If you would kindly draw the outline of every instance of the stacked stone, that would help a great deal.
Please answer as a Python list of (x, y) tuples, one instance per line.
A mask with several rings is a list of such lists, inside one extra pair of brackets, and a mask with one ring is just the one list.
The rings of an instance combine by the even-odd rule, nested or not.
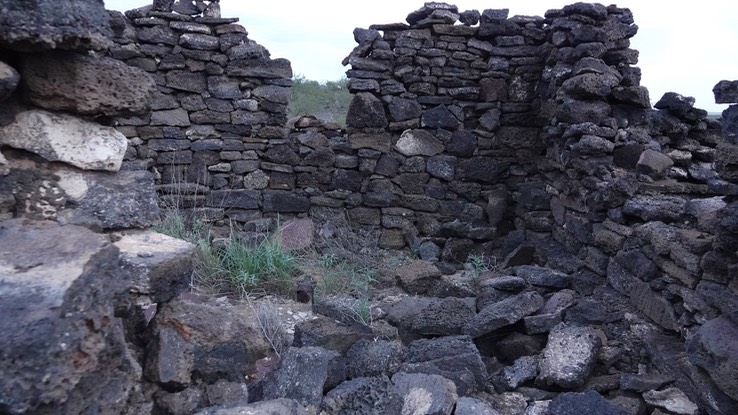
[[(443, 259), (464, 259), (475, 241), (488, 240), (497, 234), (509, 196), (504, 184), (512, 172), (514, 182), (532, 170), (532, 155), (541, 150), (538, 134), (538, 106), (534, 92), (543, 68), (541, 46), (545, 41), (542, 17), (508, 17), (508, 9), (460, 12), (456, 6), (443, 3), (428, 3), (407, 17), (408, 24), (373, 25), (367, 30), (357, 29), (354, 33), (358, 45), (343, 64), (351, 64), (349, 89), (356, 94), (346, 118), (350, 145), (363, 153), (366, 191), (362, 216), (369, 208), (371, 217), (384, 224), (414, 222), (422, 237), (443, 236), (437, 240), (409, 238), (417, 247), (424, 243), (431, 253), (444, 247)], [(393, 246), (404, 246), (401, 230), (384, 229), (383, 239)], [(416, 214), (408, 216), (407, 209)]]
[[(738, 182), (738, 104), (738, 81), (732, 81), (722, 80), (713, 89), (716, 103), (723, 104), (732, 104), (722, 114), (722, 134), (725, 141), (718, 146), (717, 155), (717, 164), (719, 173), (721, 178), (734, 183)], [(735, 192), (730, 193), (735, 196)]]
[(247, 188), (252, 182), (245, 175), (263, 175), (262, 169), (277, 174), (292, 173), (292, 167), (272, 160), (260, 161), (268, 147), (285, 143), (287, 137), (286, 116), (292, 73), (289, 61), (282, 59), (271, 59), (268, 50), (250, 39), (246, 30), (237, 24), (238, 18), (222, 18), (214, 11), (217, 1), (208, 6), (203, 2), (157, 2), (153, 5), (128, 11), (124, 15), (111, 11), (116, 45), (109, 50), (112, 56), (147, 71), (155, 80), (158, 90), (153, 102), (151, 114), (142, 117), (118, 118), (119, 130), (127, 136), (130, 146), (127, 154), (128, 168), (155, 168), (159, 175), (159, 190), (165, 200), (176, 199), (180, 206), (206, 206), (232, 210), (234, 216), (243, 216), (268, 205), (268, 197), (262, 197), (257, 187)]
[(0, 19), (0, 219), (0, 332), (0, 390), (0, 412), (12, 414), (39, 413), (151, 413), (152, 406), (142, 389), (141, 361), (136, 361), (128, 347), (119, 311), (138, 309), (132, 302), (166, 302), (189, 288), (194, 245), (142, 229), (152, 226), (160, 220), (153, 177), (149, 171), (121, 171), (127, 145), (126, 136), (106, 124), (110, 117), (144, 116), (150, 109), (155, 83), (145, 71), (94, 53), (106, 49), (111, 31), (108, 13), (99, 0), (64, 2), (44, 0), (35, 2), (5, 1)]
[[(543, 108), (555, 116), (543, 134), (549, 143), (546, 171), (551, 198), (550, 205), (555, 224), (550, 235), (574, 255), (563, 262), (560, 255), (555, 261), (560, 268), (590, 272), (607, 277), (608, 284), (627, 297), (633, 307), (665, 329), (679, 332), (687, 338), (692, 331), (705, 334), (694, 348), (703, 351), (689, 356), (693, 363), (705, 368), (722, 391), (689, 390), (706, 403), (713, 392), (723, 400), (734, 391), (720, 386), (720, 372), (698, 354), (710, 347), (715, 325), (732, 330), (725, 321), (713, 322), (719, 315), (734, 316), (736, 300), (731, 285), (735, 285), (735, 240), (720, 230), (735, 221), (723, 195), (730, 194), (732, 185), (716, 173), (714, 163), (721, 158), (720, 123), (706, 119), (706, 111), (694, 108), (694, 98), (667, 92), (651, 110), (647, 90), (639, 85), (639, 70), (631, 66), (637, 61), (637, 52), (628, 48), (628, 39), (637, 30), (628, 9), (578, 3), (546, 14), (552, 48), (540, 91), (544, 100)], [(528, 240), (547, 240), (534, 232), (526, 231)], [(704, 381), (699, 374), (688, 375), (694, 385)]]

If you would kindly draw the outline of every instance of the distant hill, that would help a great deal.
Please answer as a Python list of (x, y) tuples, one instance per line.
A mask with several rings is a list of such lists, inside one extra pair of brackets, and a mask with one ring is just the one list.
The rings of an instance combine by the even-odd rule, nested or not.
[(333, 122), (345, 125), (346, 114), (352, 97), (347, 88), (348, 79), (344, 78), (336, 81), (331, 81), (323, 83), (316, 81), (306, 79), (303, 75), (298, 75), (293, 78), (293, 85), (291, 89), (291, 98), (289, 106), (289, 117), (301, 115), (313, 115), (319, 119), (329, 122)]

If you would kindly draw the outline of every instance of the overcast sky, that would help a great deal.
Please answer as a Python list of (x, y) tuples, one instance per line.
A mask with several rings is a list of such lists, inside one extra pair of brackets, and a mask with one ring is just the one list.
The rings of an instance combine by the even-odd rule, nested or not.
[[(697, 101), (696, 106), (711, 111), (720, 111), (727, 106), (714, 104), (712, 88), (721, 79), (738, 79), (738, 2), (727, 0), (702, 0), (698, 2), (676, 1), (633, 0), (617, 4), (632, 9), (639, 32), (632, 40), (631, 47), (640, 51), (639, 66), (643, 73), (642, 85), (648, 87), (653, 103), (666, 92), (671, 91), (695, 97)], [(249, 31), (249, 37), (267, 48), (273, 58), (286, 58), (291, 61), (294, 73), (319, 81), (337, 80), (344, 76), (347, 68), (341, 66), (340, 62), (356, 45), (351, 34), (355, 27), (367, 28), (370, 24), (404, 22), (407, 14), (423, 6), (423, 1), (393, 0), (375, 0), (367, 2), (324, 0), (270, 0), (262, 1), (220, 0), (223, 17), (240, 17), (240, 23)], [(548, 9), (561, 7), (576, 1), (540, 0), (510, 0), (506, 2), (498, 0), (461, 0), (450, 3), (457, 5), (461, 11), (471, 9), (510, 8), (510, 15), (543, 15)], [(144, 0), (104, 0), (108, 9), (124, 11), (151, 3)]]

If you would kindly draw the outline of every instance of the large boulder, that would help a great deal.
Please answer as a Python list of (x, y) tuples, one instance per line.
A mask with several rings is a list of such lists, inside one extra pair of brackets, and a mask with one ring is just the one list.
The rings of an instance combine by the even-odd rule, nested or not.
[(61, 226), (54, 222), (14, 219), (3, 222), (0, 227), (0, 313), (3, 317), (0, 322), (0, 386), (2, 393), (1, 413), (125, 413), (127, 403), (135, 393), (134, 388), (140, 377), (141, 368), (128, 354), (119, 320), (114, 317), (114, 299), (123, 291), (126, 277), (118, 265), (118, 250), (107, 237), (78, 226)]
[(400, 368), (400, 372), (413, 373), (434, 374), (452, 380), (456, 386), (457, 393), (463, 396), (475, 391), (483, 390), (487, 382), (487, 371), (480, 354), (471, 338), (467, 336), (447, 336), (433, 339), (423, 339), (414, 341), (410, 344), (405, 356), (405, 362)]
[(27, 54), (22, 59), (21, 74), (27, 98), (34, 104), (45, 109), (63, 111), (86, 115), (127, 116), (145, 113), (151, 109), (153, 95), (156, 91), (156, 85), (153, 79), (144, 71), (114, 59), (73, 53)]
[(28, 151), (38, 155), (49, 161), (58, 161), (69, 164), (84, 170), (95, 170), (116, 171), (120, 169), (128, 144), (125, 136), (113, 128), (103, 126), (63, 114), (55, 114), (41, 110), (30, 110), (18, 114), (13, 123), (0, 128), (0, 144)]
[(129, 231), (122, 235), (120, 239), (113, 244), (121, 251), (121, 262), (123, 267), (128, 270), (131, 276), (129, 292), (139, 295), (149, 296), (152, 302), (156, 303), (168, 301), (190, 288), (193, 258), (195, 254), (195, 246), (188, 242), (149, 230), (144, 231)]
[(346, 367), (344, 359), (336, 352), (317, 347), (304, 347), (300, 348), (290, 347), (282, 357), (279, 368), (272, 372), (271, 377), (264, 386), (263, 395), (264, 399), (289, 398), (295, 399), (305, 405), (320, 406), (324, 393), (332, 389), (345, 380)]
[(738, 401), (738, 379), (735, 375), (738, 371), (738, 344), (736, 340), (738, 336), (738, 326), (727, 317), (723, 316), (709, 321), (700, 327), (689, 340), (687, 344), (687, 351), (689, 359), (692, 363), (704, 369), (710, 376), (719, 388), (729, 396)]
[(74, 50), (98, 50), (106, 47), (112, 34), (108, 15), (104, 3), (98, 0), (41, 0), (30, 2), (23, 0), (3, 0), (1, 5), (0, 22), (0, 46), (22, 52), (37, 52), (51, 49)]
[(256, 370), (256, 361), (272, 353), (259, 327), (253, 309), (244, 305), (232, 306), (225, 302), (206, 299), (184, 293), (178, 298), (159, 307), (157, 314), (153, 321), (147, 349), (144, 370), (148, 379), (168, 387), (185, 388), (194, 378), (210, 384), (220, 379), (239, 383)]

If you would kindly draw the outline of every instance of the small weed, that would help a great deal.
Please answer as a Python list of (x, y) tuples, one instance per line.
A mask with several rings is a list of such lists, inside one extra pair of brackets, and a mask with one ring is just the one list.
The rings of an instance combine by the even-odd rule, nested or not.
[(171, 209), (164, 211), (159, 224), (154, 226), (152, 229), (157, 232), (190, 242), (197, 245), (199, 241), (209, 236), (209, 228), (207, 224), (204, 220), (197, 218), (188, 219), (182, 212), (177, 209)]
[(256, 314), (257, 321), (264, 336), (276, 354), (281, 357), (282, 353), (289, 347), (289, 337), (284, 327), (282, 319), (275, 305), (270, 300), (265, 300), (259, 301), (255, 307), (249, 296), (246, 296), (247, 301)]
[(344, 260), (339, 260), (336, 256), (328, 254), (321, 256), (319, 263), (322, 276), (317, 288), (320, 294), (327, 295), (348, 294), (361, 295), (365, 295), (373, 283), (376, 283), (376, 271), (372, 269)]
[(267, 238), (255, 246), (251, 246), (238, 238), (232, 238), (219, 253), (222, 264), (230, 283), (242, 293), (255, 289), (263, 289), (268, 291), (285, 292), (289, 290), (294, 283), (294, 277), (297, 271), (298, 257), (283, 248), (278, 239)]
[(490, 271), (494, 267), (490, 264), (490, 260), (481, 255), (472, 254), (468, 256), (467, 261), (465, 265), (465, 269), (469, 271), (471, 275), (474, 279), (478, 278), (481, 274), (487, 271)]
[(361, 297), (357, 302), (354, 309), (355, 314), (354, 319), (359, 323), (369, 326), (371, 326), (372, 321), (371, 310), (371, 302), (365, 297)]

